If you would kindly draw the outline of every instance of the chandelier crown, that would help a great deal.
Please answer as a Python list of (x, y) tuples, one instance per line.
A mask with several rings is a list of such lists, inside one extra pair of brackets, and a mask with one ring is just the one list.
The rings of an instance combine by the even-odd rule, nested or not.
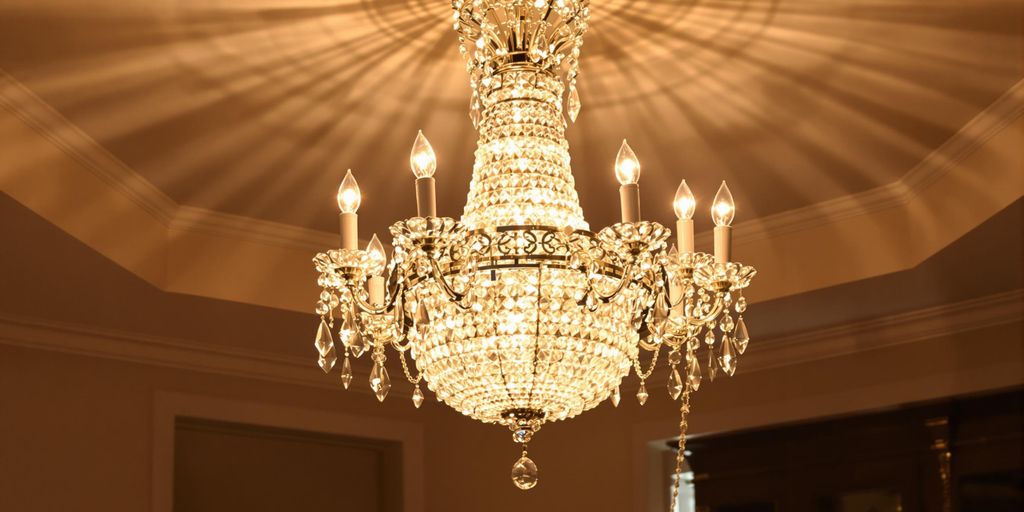
[(493, 85), (495, 74), (506, 70), (524, 67), (549, 74), (570, 83), (570, 96), (578, 97), (575, 91), (576, 76), (578, 75), (580, 51), (589, 20), (589, 0), (454, 0), (452, 4), (454, 28), (458, 35), (460, 52), (466, 60), (466, 66), (474, 92), (471, 102), (471, 111), (479, 110), (479, 102)]

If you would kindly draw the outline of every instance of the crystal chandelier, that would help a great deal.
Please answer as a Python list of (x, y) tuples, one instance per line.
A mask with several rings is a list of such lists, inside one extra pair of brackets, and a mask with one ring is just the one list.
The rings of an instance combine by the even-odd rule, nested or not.
[(397, 353), (405, 378), (413, 385), (412, 402), (418, 408), (424, 400), (423, 384), (441, 401), (476, 420), (507, 426), (523, 452), (511, 471), (515, 485), (526, 490), (537, 484), (537, 467), (527, 455), (527, 444), (544, 423), (571, 418), (607, 400), (618, 406), (622, 379), (633, 369), (639, 378), (638, 400), (642, 406), (649, 397), (646, 383), (663, 351), (669, 364), (668, 397), (681, 403), (680, 443), (676, 466), (682, 463), (690, 391), (698, 390), (703, 372), (711, 380), (720, 372), (731, 376), (750, 339), (742, 317), (747, 302), (741, 294), (756, 271), (730, 260), (730, 226), (736, 209), (724, 181), (713, 202), (714, 255), (694, 251), (693, 234), (694, 197), (684, 180), (676, 191), (677, 247), (669, 248), (670, 231), (658, 223), (641, 220), (638, 183), (641, 163), (624, 140), (615, 163), (615, 174), (620, 184), (621, 222), (593, 233), (583, 216), (576, 193), (564, 131), (568, 119), (574, 122), (582, 106), (576, 86), (582, 37), (588, 25), (588, 0), (455, 0), (453, 21), (471, 83), (470, 117), (479, 134), (470, 192), (461, 220), (436, 216), (434, 192), (435, 154), (422, 132), (416, 138), (409, 161), (416, 178), (417, 216), (391, 225), (393, 253), (389, 260), (375, 234), (364, 251), (358, 248), (357, 217), (361, 194), (350, 171), (343, 180), (337, 198), (341, 213), (341, 248), (318, 254), (314, 260), (322, 291), (316, 309), (321, 318), (315, 341), (320, 367), (329, 373), (341, 356), (341, 383), (347, 389), (353, 378), (351, 360), (369, 352), (373, 365), (368, 383), (381, 402), (392, 386), (385, 364), (388, 347)]

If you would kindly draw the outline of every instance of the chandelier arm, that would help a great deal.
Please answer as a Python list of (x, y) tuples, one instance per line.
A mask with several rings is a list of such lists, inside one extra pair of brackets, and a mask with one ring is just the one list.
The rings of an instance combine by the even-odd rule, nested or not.
[[(391, 339), (390, 342), (393, 348), (399, 353), (403, 353), (407, 351), (411, 348), (412, 344), (411, 340), (409, 340), (404, 328), (406, 326), (402, 325), (398, 333), (400, 335)], [(402, 343), (403, 339), (405, 342), (404, 346)]]
[(404, 284), (398, 284), (391, 292), (390, 296), (385, 304), (379, 308), (375, 307), (367, 302), (359, 292), (354, 282), (348, 281), (346, 285), (352, 297), (354, 302), (361, 312), (376, 315), (380, 315), (392, 312), (397, 301), (397, 297), (404, 291)]
[(712, 307), (705, 316), (694, 317), (687, 315), (684, 319), (688, 324), (696, 326), (702, 326), (705, 324), (718, 318), (725, 309), (724, 294), (719, 292), (715, 294), (715, 301)]
[(441, 288), (451, 301), (464, 310), (468, 310), (470, 307), (462, 303), (462, 301), (466, 294), (457, 292), (444, 278), (441, 272), (439, 265), (435, 259), (427, 257), (430, 262), (433, 280), (442, 286)]
[(623, 269), (623, 273), (613, 291), (609, 295), (601, 294), (595, 285), (595, 284), (588, 274), (587, 281), (588, 293), (600, 301), (606, 304), (615, 298), (625, 287), (632, 279), (630, 277), (633, 271), (634, 263), (630, 263)]

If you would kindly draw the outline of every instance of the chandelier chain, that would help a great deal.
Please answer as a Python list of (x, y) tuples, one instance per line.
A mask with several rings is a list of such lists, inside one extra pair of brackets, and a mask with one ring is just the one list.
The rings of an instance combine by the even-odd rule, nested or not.
[(679, 489), (682, 476), (682, 468), (685, 457), (685, 447), (686, 433), (688, 426), (688, 415), (690, 408), (690, 398), (691, 388), (686, 386), (681, 397), (680, 413), (679, 436), (675, 467), (675, 476), (673, 480), (671, 500), (668, 508), (669, 512), (674, 512), (677, 510)]

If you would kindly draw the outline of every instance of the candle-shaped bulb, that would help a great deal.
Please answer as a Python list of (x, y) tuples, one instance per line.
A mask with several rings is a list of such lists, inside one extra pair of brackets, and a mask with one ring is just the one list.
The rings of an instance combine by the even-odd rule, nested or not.
[(386, 256), (383, 245), (374, 233), (366, 248), (366, 252), (368, 263), (368, 270), (371, 275), (382, 275), (386, 262)]
[(355, 213), (359, 208), (361, 201), (361, 196), (359, 188), (349, 168), (338, 190), (337, 197), (337, 201), (339, 208), (342, 213)]
[(684, 178), (677, 189), (673, 202), (673, 208), (676, 215), (679, 220), (691, 220), (695, 212), (696, 203), (695, 198)]
[(421, 131), (419, 131), (410, 154), (410, 165), (414, 175), (418, 178), (425, 178), (434, 176), (436, 168), (436, 156), (430, 143)]
[(732, 195), (727, 186), (725, 181), (723, 181), (714, 199), (711, 210), (713, 220), (716, 226), (730, 226), (735, 216), (735, 205)]
[(641, 167), (636, 155), (628, 144), (624, 138), (616, 157), (615, 168), (615, 172), (617, 179), (621, 185), (636, 184), (639, 179)]

